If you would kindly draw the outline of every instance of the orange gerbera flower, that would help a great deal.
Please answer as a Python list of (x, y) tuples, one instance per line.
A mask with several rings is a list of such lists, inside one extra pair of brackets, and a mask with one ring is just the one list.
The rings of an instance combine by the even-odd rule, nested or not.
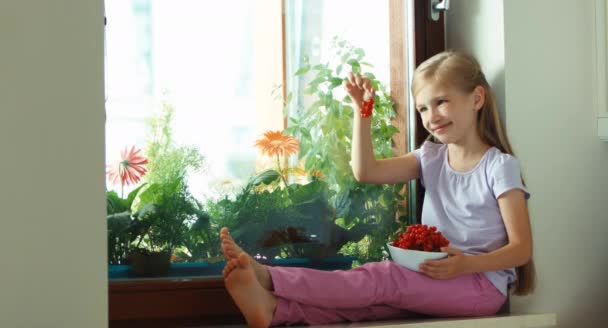
[(142, 166), (148, 163), (148, 159), (141, 155), (140, 156), (141, 149), (136, 149), (134, 145), (130, 150), (126, 147), (121, 153), (121, 160), (113, 164), (107, 165), (106, 169), (106, 173), (111, 183), (115, 185), (119, 184), (122, 186), (138, 183), (148, 170)]
[(288, 135), (283, 135), (282, 131), (268, 131), (264, 133), (264, 137), (259, 139), (255, 141), (255, 146), (259, 148), (262, 153), (269, 156), (282, 155), (288, 156), (296, 153), (299, 149), (299, 143), (297, 139), (292, 136)]

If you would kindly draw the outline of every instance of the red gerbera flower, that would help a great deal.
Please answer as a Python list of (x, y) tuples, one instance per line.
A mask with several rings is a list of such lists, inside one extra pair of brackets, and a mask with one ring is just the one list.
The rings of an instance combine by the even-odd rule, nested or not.
[(107, 165), (106, 169), (106, 173), (111, 183), (115, 185), (119, 184), (122, 186), (134, 184), (138, 183), (142, 177), (146, 174), (147, 171), (144, 165), (148, 163), (148, 159), (140, 154), (141, 150), (132, 146), (130, 150), (126, 147), (121, 153), (121, 160), (113, 164)]

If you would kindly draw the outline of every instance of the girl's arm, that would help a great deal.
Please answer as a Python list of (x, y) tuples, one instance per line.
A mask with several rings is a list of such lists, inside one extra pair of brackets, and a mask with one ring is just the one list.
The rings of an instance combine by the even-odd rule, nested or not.
[(344, 84), (345, 89), (353, 101), (354, 113), (351, 160), (351, 164), (355, 178), (360, 182), (364, 183), (383, 184), (403, 183), (419, 177), (419, 166), (418, 161), (413, 153), (409, 153), (399, 157), (379, 160), (375, 160), (371, 138), (371, 117), (365, 118), (361, 117), (360, 113), (362, 106), (364, 93), (368, 92), (373, 95), (373, 91), (369, 79), (356, 75), (351, 74)]
[(451, 279), (461, 274), (479, 272), (488, 272), (517, 267), (526, 264), (532, 256), (532, 239), (528, 211), (523, 190), (513, 189), (499, 196), (498, 202), (509, 240), (508, 244), (494, 251), (484, 254), (469, 256), (464, 255), (459, 249), (448, 247), (440, 249), (450, 254), (449, 258), (438, 260), (428, 260), (420, 265), (420, 270), (427, 275), (436, 279)]
[(523, 192), (519, 189), (513, 189), (501, 195), (498, 199), (498, 203), (509, 240), (508, 244), (496, 250), (489, 253), (472, 256), (467, 256), (468, 265), (467, 266), (468, 272), (483, 272), (494, 271), (517, 267), (526, 264), (530, 259), (532, 255), (532, 237), (527, 204)]

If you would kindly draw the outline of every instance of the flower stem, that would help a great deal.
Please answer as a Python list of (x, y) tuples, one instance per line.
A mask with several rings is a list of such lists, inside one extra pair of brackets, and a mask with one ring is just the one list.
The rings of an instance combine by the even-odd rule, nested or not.
[(277, 159), (277, 163), (278, 171), (282, 181), (283, 181), (285, 188), (287, 188), (287, 182), (285, 177), (282, 171), (279, 158), (279, 157), (278, 153), (276, 157)]

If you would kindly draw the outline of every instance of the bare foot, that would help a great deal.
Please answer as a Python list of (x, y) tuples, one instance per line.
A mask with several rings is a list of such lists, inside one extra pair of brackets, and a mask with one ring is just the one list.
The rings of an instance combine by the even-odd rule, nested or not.
[(229, 293), (241, 312), (245, 318), (249, 327), (258, 328), (269, 327), (276, 307), (276, 300), (275, 296), (262, 286), (258, 281), (254, 272), (250, 258), (246, 253), (240, 253), (238, 258), (228, 261), (224, 270), (224, 281)]
[(256, 261), (248, 254), (241, 249), (234, 241), (226, 227), (223, 227), (220, 231), (220, 236), (222, 251), (227, 263), (227, 267), (231, 260), (236, 259), (241, 255), (239, 254), (245, 254), (249, 260), (252, 266), (255, 273), (257, 279), (262, 286), (263, 287), (271, 292), (273, 288), (272, 280), (266, 266), (261, 264)]

